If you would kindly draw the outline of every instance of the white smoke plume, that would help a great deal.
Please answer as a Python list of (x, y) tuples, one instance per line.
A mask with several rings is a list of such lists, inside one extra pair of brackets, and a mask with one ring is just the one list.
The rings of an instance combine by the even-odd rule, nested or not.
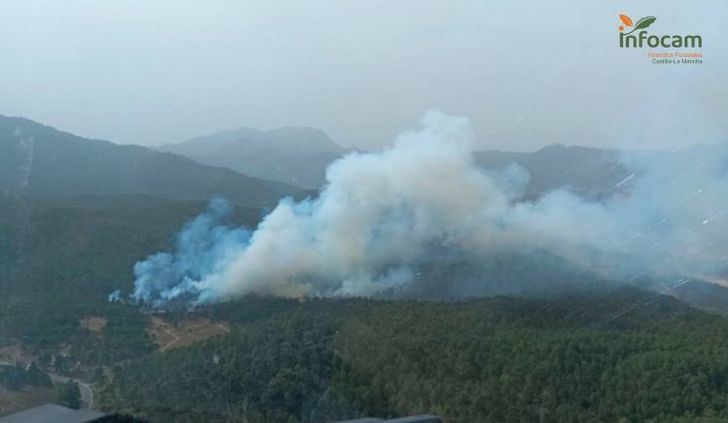
[[(221, 199), (213, 199), (209, 210), (186, 225), (179, 235), (175, 253), (158, 253), (135, 265), (135, 299), (159, 307), (172, 300), (200, 303), (234, 298), (253, 293), (292, 297), (309, 296), (366, 295), (418, 285), (420, 270), (432, 263), (471, 263), (476, 267), (494, 255), (507, 253), (524, 254), (545, 251), (568, 262), (610, 277), (623, 278), (648, 270), (657, 274), (704, 274), (723, 270), (728, 249), (728, 232), (725, 228), (728, 207), (728, 157), (724, 148), (674, 153), (645, 153), (625, 158), (622, 164), (635, 172), (628, 180), (629, 190), (599, 202), (588, 202), (564, 190), (554, 191), (533, 202), (515, 201), (529, 177), (521, 167), (511, 167), (500, 173), (485, 172), (474, 164), (472, 152), (474, 136), (468, 120), (430, 111), (422, 120), (422, 128), (399, 135), (390, 147), (377, 152), (349, 154), (327, 168), (327, 183), (317, 197), (300, 202), (285, 198), (253, 231), (225, 226), (222, 222), (230, 207)], [(467, 283), (489, 283), (485, 277)]]

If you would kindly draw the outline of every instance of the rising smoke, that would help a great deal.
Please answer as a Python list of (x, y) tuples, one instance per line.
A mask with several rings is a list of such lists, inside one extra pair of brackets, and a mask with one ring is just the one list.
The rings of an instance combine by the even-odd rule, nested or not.
[(230, 299), (252, 293), (290, 297), (311, 296), (367, 296), (391, 290), (414, 290), (425, 278), (422, 270), (438, 266), (462, 265), (470, 270), (460, 283), (463, 292), (479, 292), (471, 287), (489, 284), (487, 275), (478, 273), (492, 258), (513, 255), (521, 257), (546, 253), (576, 267), (588, 269), (606, 277), (623, 279), (646, 272), (665, 275), (692, 275), (717, 274), (724, 270), (728, 248), (728, 232), (725, 228), (728, 199), (728, 150), (721, 148), (694, 149), (677, 153), (639, 153), (624, 158), (621, 165), (633, 172), (619, 192), (601, 201), (586, 201), (564, 190), (553, 191), (532, 202), (516, 201), (528, 180), (528, 173), (514, 165), (501, 172), (485, 172), (475, 165), (472, 153), (474, 138), (468, 120), (431, 112), (423, 118), (421, 129), (400, 134), (391, 147), (374, 153), (352, 153), (333, 163), (327, 170), (327, 183), (318, 197), (298, 202), (285, 198), (251, 231), (225, 225), (231, 207), (222, 199), (213, 199), (207, 211), (184, 226), (177, 239), (175, 252), (155, 254), (136, 264), (134, 299), (158, 307), (174, 300), (195, 304)]

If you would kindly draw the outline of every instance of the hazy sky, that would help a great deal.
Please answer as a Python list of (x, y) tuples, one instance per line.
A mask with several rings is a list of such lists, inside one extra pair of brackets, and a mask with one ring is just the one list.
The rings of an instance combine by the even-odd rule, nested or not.
[[(683, 1), (517, 1), (333, 0), (329, 1), (157, 0), (0, 0), (0, 114), (27, 117), (82, 135), (121, 143), (158, 144), (245, 125), (265, 129), (281, 126), (315, 126), (327, 131), (339, 144), (372, 147), (386, 143), (403, 128), (413, 125), (428, 108), (471, 117), (484, 147), (517, 150), (534, 149), (552, 142), (621, 147), (656, 147), (728, 139), (728, 38), (724, 29), (728, 20), (728, 4), (725, 0)], [(655, 34), (702, 34), (703, 65), (652, 65), (645, 49), (618, 49), (618, 13), (626, 13), (635, 19), (652, 14), (658, 18), (649, 31)]]

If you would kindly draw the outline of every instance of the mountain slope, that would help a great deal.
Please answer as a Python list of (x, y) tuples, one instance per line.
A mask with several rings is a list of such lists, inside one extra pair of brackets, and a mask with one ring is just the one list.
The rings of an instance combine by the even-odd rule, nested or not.
[(198, 137), (178, 144), (169, 144), (162, 146), (159, 150), (177, 153), (209, 165), (226, 167), (249, 175), (295, 185), (309, 189), (319, 188), (324, 182), (325, 168), (333, 161), (345, 153), (344, 149), (336, 144), (324, 133), (318, 129), (286, 127), (264, 132), (249, 128), (243, 128), (220, 132), (207, 136)]
[(118, 145), (105, 141), (86, 139), (22, 118), (12, 118), (0, 116), (0, 191), (38, 196), (62, 196), (88, 194), (96, 195), (115, 194), (140, 194), (178, 200), (206, 200), (214, 194), (219, 194), (238, 204), (249, 206), (270, 206), (286, 195), (303, 196), (304, 192), (298, 188), (280, 183), (251, 177), (223, 168), (209, 167), (178, 155), (160, 152), (140, 146)]
[(625, 179), (629, 174), (619, 163), (622, 151), (583, 147), (567, 147), (559, 144), (555, 144), (543, 148), (537, 151), (524, 153), (489, 150), (475, 153), (475, 159), (477, 164), (486, 169), (502, 169), (512, 163), (518, 164), (528, 171), (530, 178), (524, 197), (529, 198), (535, 198), (549, 191), (559, 188), (565, 188), (585, 198), (596, 198), (610, 195), (614, 190), (615, 186)]
[[(135, 195), (66, 197), (55, 199), (40, 199), (0, 194), (0, 346), (22, 340), (23, 344), (39, 348), (51, 348), (59, 342), (68, 342), (80, 332), (79, 319), (86, 315), (106, 312), (115, 305), (107, 302), (107, 295), (118, 288), (130, 293), (134, 280), (133, 267), (136, 262), (157, 251), (170, 249), (176, 233), (186, 220), (205, 209), (205, 202), (185, 202)], [(236, 207), (229, 224), (253, 226), (260, 216), (260, 209)], [(117, 351), (133, 349), (134, 336), (128, 335), (129, 343), (114, 346)], [(139, 313), (136, 307), (120, 307), (126, 315)]]

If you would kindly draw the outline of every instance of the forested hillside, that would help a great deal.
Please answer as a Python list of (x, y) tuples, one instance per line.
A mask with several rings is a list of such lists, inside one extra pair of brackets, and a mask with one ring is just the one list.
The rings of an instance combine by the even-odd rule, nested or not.
[(430, 302), (379, 302), (363, 300), (312, 300), (304, 302), (252, 298), (203, 311), (214, 317), (237, 321), (230, 335), (191, 347), (153, 355), (115, 367), (113, 383), (103, 390), (106, 407), (138, 413), (157, 421), (325, 421), (358, 416), (393, 416), (427, 412), (439, 414), (448, 422), (542, 421), (547, 422), (621, 421), (637, 422), (703, 418), (728, 418), (728, 322), (690, 308), (670, 298), (626, 287), (614, 291), (552, 300), (498, 298), (452, 303)]
[[(0, 197), (0, 283), (5, 294), (0, 300), (0, 346), (21, 345), (44, 371), (72, 374), (97, 385), (97, 404), (110, 411), (132, 412), (155, 421), (322, 421), (369, 415), (381, 417), (433, 412), (452, 422), (523, 421), (667, 421), (671, 419), (728, 418), (728, 323), (723, 319), (700, 312), (670, 298), (634, 289), (607, 291), (613, 285), (590, 279), (588, 273), (540, 273), (545, 284), (534, 285), (541, 300), (502, 298), (449, 302), (432, 302), (317, 299), (303, 301), (255, 298), (199, 309), (191, 313), (230, 325), (230, 333), (196, 345), (159, 352), (149, 331), (151, 316), (134, 304), (107, 303), (106, 297), (113, 289), (131, 290), (133, 264), (151, 252), (168, 250), (181, 224), (204, 209), (203, 202), (181, 202), (138, 196), (72, 197), (52, 200), (6, 196)], [(702, 299), (712, 310), (725, 311), (723, 288), (685, 283), (677, 294), (693, 300)], [(510, 269), (510, 280), (504, 273), (496, 282), (531, 285), (528, 272), (510, 262), (493, 262), (490, 270)], [(260, 209), (236, 208), (230, 224), (251, 226), (260, 219)], [(426, 275), (433, 288), (447, 283), (449, 268)], [(171, 323), (191, 317), (185, 313), (168, 312), (160, 317)], [(84, 321), (91, 315), (104, 325), (94, 329)]]
[[(88, 337), (88, 333), (79, 326), (79, 318), (88, 315), (105, 315), (115, 323), (106, 328), (126, 332), (116, 337), (118, 342), (126, 342), (127, 348), (136, 348), (138, 337), (143, 335), (145, 322), (137, 307), (108, 304), (107, 295), (115, 289), (131, 290), (133, 280), (133, 264), (156, 250), (169, 248), (177, 230), (188, 218), (204, 209), (205, 203), (168, 201), (139, 196), (76, 197), (54, 200), (27, 199), (0, 194), (0, 292), (0, 345), (22, 341), (26, 345), (37, 347), (57, 346), (61, 342), (70, 343), (74, 336)], [(255, 209), (238, 208), (233, 219), (236, 224), (250, 224), (257, 220), (260, 212)], [(126, 330), (117, 326), (129, 326)]]

